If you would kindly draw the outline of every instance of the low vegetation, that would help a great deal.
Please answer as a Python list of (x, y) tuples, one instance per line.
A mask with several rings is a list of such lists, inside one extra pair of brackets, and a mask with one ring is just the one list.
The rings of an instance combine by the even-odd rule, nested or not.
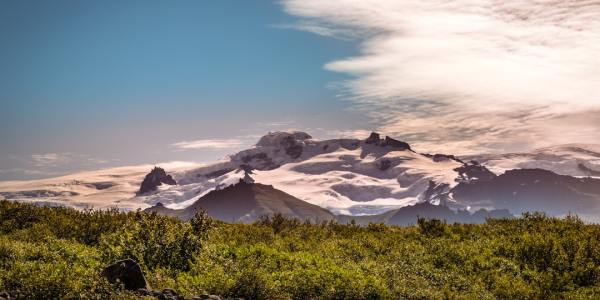
[(509, 220), (490, 220), (484, 225), (447, 224), (438, 220), (420, 220), (416, 226), (401, 227), (372, 224), (367, 226), (343, 225), (335, 223), (310, 224), (277, 216), (262, 219), (253, 225), (220, 223), (198, 213), (191, 222), (182, 222), (171, 218), (137, 212), (122, 213), (117, 211), (80, 211), (64, 208), (51, 208), (0, 201), (0, 291), (24, 298), (131, 298), (135, 295), (109, 283), (99, 275), (102, 268), (118, 259), (131, 258), (140, 263), (151, 286), (156, 289), (171, 288), (187, 296), (206, 293), (251, 299), (528, 299), (587, 299), (600, 297), (600, 226), (585, 224), (576, 217), (552, 218), (539, 213), (525, 214), (522, 218)]

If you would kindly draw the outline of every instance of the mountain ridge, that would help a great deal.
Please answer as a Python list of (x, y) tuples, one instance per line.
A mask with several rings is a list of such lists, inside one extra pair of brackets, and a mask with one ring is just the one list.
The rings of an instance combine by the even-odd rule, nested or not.
[[(510, 170), (536, 168), (547, 169), (560, 175), (581, 176), (593, 175), (590, 170), (600, 170), (600, 154), (594, 151), (600, 146), (572, 145), (549, 147), (536, 150), (529, 154), (484, 155), (463, 157), (450, 154), (430, 154), (417, 152), (407, 143), (374, 133), (366, 139), (343, 139), (315, 140), (305, 132), (293, 131), (289, 132), (272, 132), (260, 138), (256, 145), (228, 156), (216, 163), (184, 167), (176, 169), (164, 167), (178, 185), (158, 185), (156, 190), (135, 196), (145, 173), (138, 168), (130, 172), (105, 170), (31, 182), (18, 182), (0, 183), (0, 197), (16, 201), (34, 201), (85, 208), (99, 208), (118, 207), (122, 209), (146, 208), (161, 203), (164, 207), (172, 209), (184, 209), (212, 191), (236, 184), (249, 170), (257, 183), (270, 185), (301, 200), (328, 210), (333, 214), (359, 216), (376, 215), (423, 202), (446, 205), (455, 211), (499, 208), (509, 208), (494, 202), (493, 198), (488, 201), (475, 201), (463, 193), (452, 193), (459, 185), (462, 192), (470, 181), (481, 186), (483, 181), (497, 177)], [(589, 213), (593, 218), (598, 206), (594, 201), (589, 201), (591, 206), (577, 213)], [(567, 202), (552, 212), (565, 214), (570, 211)], [(427, 192), (432, 184), (440, 189), (433, 193)], [(513, 214), (519, 214), (521, 209), (515, 204)]]
[(280, 214), (286, 217), (317, 222), (334, 220), (335, 218), (330, 212), (318, 206), (307, 203), (271, 186), (239, 180), (239, 182), (221, 189), (214, 190), (205, 195), (186, 208), (177, 210), (166, 208), (160, 203), (145, 210), (147, 212), (153, 212), (186, 220), (191, 220), (198, 210), (204, 210), (210, 216), (222, 221), (250, 223), (256, 221), (261, 217), (276, 214)]

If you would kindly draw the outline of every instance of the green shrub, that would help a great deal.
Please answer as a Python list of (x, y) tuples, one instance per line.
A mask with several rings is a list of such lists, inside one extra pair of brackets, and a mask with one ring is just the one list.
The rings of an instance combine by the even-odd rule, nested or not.
[(187, 271), (195, 258), (201, 252), (203, 240), (207, 238), (211, 223), (204, 212), (199, 213), (189, 222), (181, 222), (175, 219), (154, 214), (149, 214), (138, 212), (125, 222), (124, 227), (112, 233), (105, 234), (101, 237), (100, 246), (105, 261), (113, 261), (127, 258), (131, 258), (139, 262), (145, 267), (151, 269), (158, 267), (164, 267), (179, 271)]
[(522, 218), (507, 220), (489, 220), (483, 225), (447, 224), (443, 221), (419, 219), (417, 226), (402, 227), (373, 224), (365, 226), (327, 222), (316, 224), (286, 218), (280, 215), (260, 219), (256, 224), (230, 224), (214, 221), (201, 212), (189, 222), (141, 212), (97, 211), (81, 211), (65, 208), (52, 208), (0, 201), (0, 290), (22, 298), (43, 299), (67, 298), (134, 299), (135, 295), (108, 284), (99, 274), (105, 266), (119, 259), (132, 258), (140, 263), (153, 289), (172, 288), (188, 296), (207, 293), (252, 299), (600, 299), (600, 226), (583, 222), (574, 215), (562, 219), (549, 217), (540, 213), (527, 213)]
[(419, 217), (417, 223), (421, 233), (422, 234), (428, 237), (440, 237), (445, 235), (448, 233), (446, 221), (437, 219), (428, 219)]

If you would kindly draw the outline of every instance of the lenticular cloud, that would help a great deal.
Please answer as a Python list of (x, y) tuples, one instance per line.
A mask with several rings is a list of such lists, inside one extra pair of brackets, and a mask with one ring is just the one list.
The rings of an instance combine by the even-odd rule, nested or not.
[[(431, 124), (422, 124), (421, 129), (403, 128), (396, 122), (399, 116), (404, 120), (422, 118), (425, 111), (430, 121), (437, 123), (436, 118), (451, 118), (470, 122), (469, 128), (484, 129), (490, 126), (485, 121), (493, 116), (494, 121), (510, 123), (510, 127), (494, 126), (495, 131), (481, 142), (489, 146), (515, 129), (527, 129), (541, 136), (547, 135), (539, 128), (532, 128), (542, 119), (595, 110), (600, 107), (600, 1), (567, 1), (423, 0), (383, 1), (350, 0), (330, 1), (308, 0), (287, 0), (282, 3), (288, 13), (302, 18), (302, 28), (329, 28), (328, 32), (350, 32), (361, 40), (360, 55), (328, 63), (325, 67), (329, 70), (349, 74), (353, 77), (343, 85), (353, 100), (373, 109), (373, 113), (384, 128), (396, 128), (408, 134), (427, 135)], [(464, 141), (468, 136), (458, 134), (464, 127), (453, 122), (451, 128), (442, 124), (443, 131)], [(383, 107), (388, 113), (381, 113)]]

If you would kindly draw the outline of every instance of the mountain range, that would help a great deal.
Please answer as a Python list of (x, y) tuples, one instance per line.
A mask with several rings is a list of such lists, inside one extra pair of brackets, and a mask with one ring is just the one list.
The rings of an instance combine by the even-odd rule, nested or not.
[(359, 222), (378, 221), (401, 225), (414, 223), (415, 215), (441, 217), (451, 221), (478, 223), (489, 217), (508, 217), (526, 211), (544, 211), (553, 215), (578, 214), (587, 220), (597, 221), (600, 210), (600, 145), (573, 144), (544, 148), (524, 153), (464, 155), (419, 152), (403, 141), (373, 133), (366, 139), (343, 139), (317, 140), (303, 132), (273, 132), (262, 137), (255, 146), (231, 155), (213, 164), (202, 165), (179, 163), (164, 164), (148, 173), (151, 166), (115, 168), (35, 181), (0, 182), (0, 199), (41, 202), (48, 205), (66, 205), (81, 208), (95, 208), (118, 207), (125, 210), (141, 208), (186, 219), (191, 217), (196, 209), (201, 207), (217, 218), (227, 221), (251, 222), (261, 215), (277, 213), (309, 220), (355, 220)]

